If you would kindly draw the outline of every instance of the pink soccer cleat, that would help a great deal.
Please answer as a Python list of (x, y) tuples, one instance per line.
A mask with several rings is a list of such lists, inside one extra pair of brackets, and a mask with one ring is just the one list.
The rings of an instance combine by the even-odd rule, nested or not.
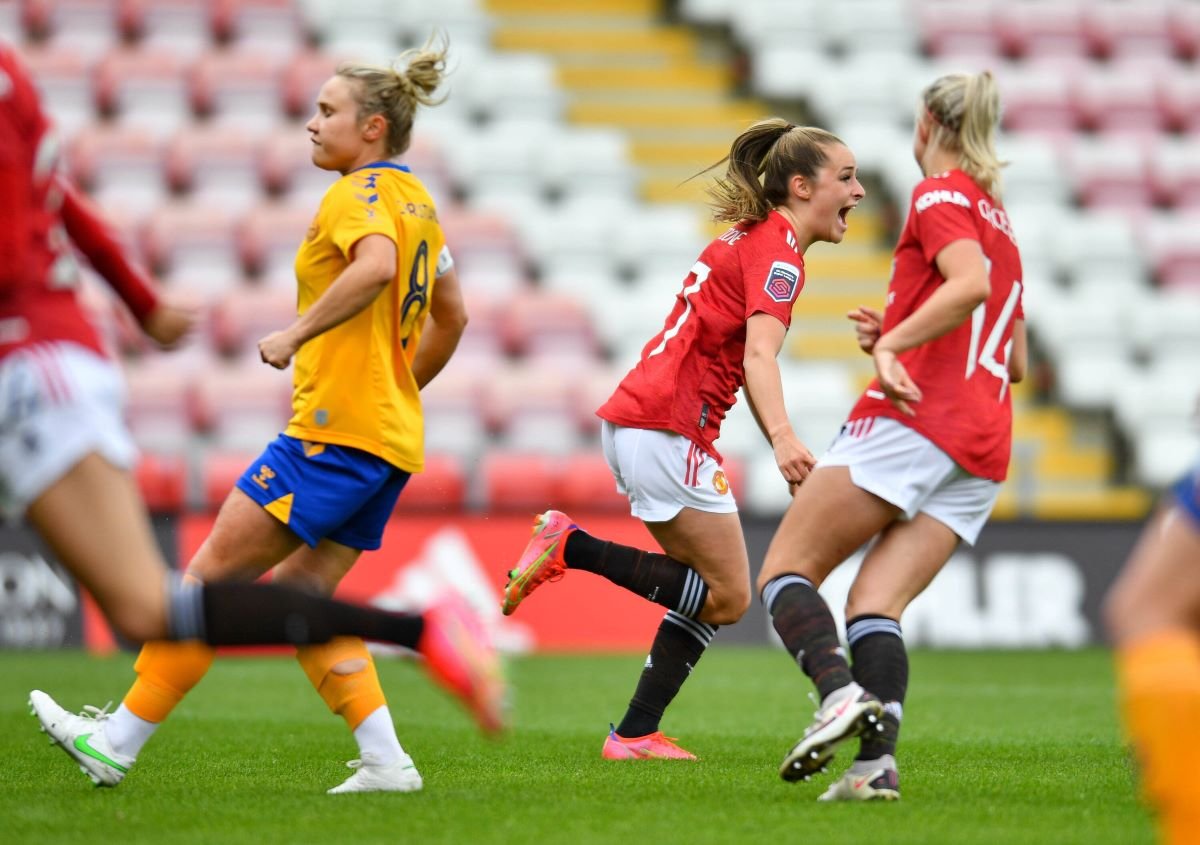
[(450, 594), (429, 607), (424, 614), (424, 629), (416, 650), (425, 657), (428, 670), (437, 682), (459, 698), (472, 714), (485, 733), (498, 733), (504, 729), (507, 689), (500, 661), (480, 620), (457, 594)]
[(533, 529), (533, 535), (519, 559), (516, 567), (509, 572), (509, 579), (504, 591), (502, 610), (504, 615), (511, 615), (525, 598), (544, 582), (557, 580), (563, 576), (567, 567), (563, 557), (567, 537), (577, 527), (566, 514), (552, 509), (536, 517)]
[(659, 759), (697, 760), (696, 756), (676, 745), (673, 738), (667, 737), (659, 732), (636, 738), (624, 738), (617, 735), (614, 726), (610, 725), (610, 731), (605, 741), (602, 751), (602, 758), (610, 760)]

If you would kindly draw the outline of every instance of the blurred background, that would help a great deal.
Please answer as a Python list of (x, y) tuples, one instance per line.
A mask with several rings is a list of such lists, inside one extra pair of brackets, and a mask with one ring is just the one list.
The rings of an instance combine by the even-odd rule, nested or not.
[[(255, 341), (294, 314), (292, 259), (331, 176), (311, 166), (305, 129), (316, 91), (342, 58), (386, 62), (439, 28), (449, 36), (452, 57), (445, 104), (418, 112), (412, 149), (403, 158), (434, 194), (468, 299), (471, 321), (457, 356), (425, 393), (429, 466), (400, 498), (392, 556), (349, 595), (403, 605), (441, 578), (492, 605), (504, 569), (523, 545), (528, 515), (550, 506), (593, 517), (589, 525), (646, 543), (602, 461), (594, 412), (662, 325), (688, 268), (715, 233), (702, 202), (705, 180), (684, 181), (726, 154), (731, 140), (752, 121), (771, 114), (831, 129), (856, 153), (868, 193), (842, 246), (815, 245), (781, 364), (789, 409), (800, 437), (819, 455), (872, 372), (843, 314), (858, 304), (882, 306), (893, 248), (919, 171), (911, 156), (911, 132), (919, 91), (943, 72), (990, 69), (998, 77), (1004, 105), (1005, 200), (1023, 253), (1032, 376), (1014, 389), (1015, 439), (1011, 472), (984, 540), (935, 584), (967, 597), (977, 614), (946, 635), (936, 589), (918, 629), (939, 644), (1077, 645), (1095, 639), (1095, 606), (1160, 490), (1186, 468), (1196, 452), (1195, 412), (1200, 370), (1200, 2), (1185, 0), (83, 0), (0, 0), (0, 37), (18, 45), (61, 129), (71, 170), (163, 285), (194, 295), (207, 317), (186, 349), (164, 355), (148, 349), (102, 284), (89, 278), (86, 295), (126, 367), (130, 425), (145, 454), (138, 476), (166, 539), (184, 563), (234, 481), (289, 416), (290, 379), (259, 363)], [(769, 450), (740, 402), (720, 438), (756, 562), (789, 498)], [(0, 537), (10, 585), (33, 577), (25, 538)], [(577, 645), (547, 635), (533, 607), (529, 628), (508, 631), (513, 645)], [(0, 643), (37, 644), (18, 631), (6, 620)], [(620, 647), (628, 643), (615, 634), (583, 646)], [(582, 593), (561, 605), (576, 613), (592, 601)], [(22, 590), (5, 587), (9, 621)], [(63, 629), (71, 640), (88, 626), (75, 619)], [(1040, 618), (1057, 633), (1031, 635)]]

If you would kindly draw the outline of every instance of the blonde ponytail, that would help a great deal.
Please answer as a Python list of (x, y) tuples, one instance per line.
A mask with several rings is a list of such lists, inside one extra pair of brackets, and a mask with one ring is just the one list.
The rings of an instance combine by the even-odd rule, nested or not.
[(410, 144), (414, 115), (418, 105), (432, 106), (443, 102), (445, 98), (434, 98), (433, 94), (445, 77), (448, 40), (445, 36), (432, 35), (422, 47), (407, 50), (398, 57), (391, 68), (346, 62), (338, 66), (336, 74), (358, 83), (356, 87), (357, 116), (360, 121), (378, 113), (386, 119), (388, 127), (386, 148), (389, 156), (396, 156), (407, 150)]
[(959, 152), (961, 159), (961, 169), (969, 175), (992, 197), (999, 199), (1001, 192), (1001, 170), (1005, 163), (1000, 160), (995, 148), (995, 133), (1000, 121), (1000, 99), (996, 83), (989, 70), (978, 74), (950, 74), (937, 79), (923, 92), (922, 103), (933, 121), (931, 141), (949, 150)]

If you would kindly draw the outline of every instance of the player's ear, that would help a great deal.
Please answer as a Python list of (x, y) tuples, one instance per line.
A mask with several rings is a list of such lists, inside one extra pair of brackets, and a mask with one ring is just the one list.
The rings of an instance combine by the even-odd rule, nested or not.
[(386, 134), (387, 128), (387, 121), (382, 115), (377, 113), (370, 116), (364, 121), (362, 132), (362, 136), (365, 141), (372, 143), (382, 138)]
[(791, 195), (800, 199), (805, 200), (811, 199), (812, 190), (809, 181), (801, 174), (796, 173), (789, 178), (789, 190)]

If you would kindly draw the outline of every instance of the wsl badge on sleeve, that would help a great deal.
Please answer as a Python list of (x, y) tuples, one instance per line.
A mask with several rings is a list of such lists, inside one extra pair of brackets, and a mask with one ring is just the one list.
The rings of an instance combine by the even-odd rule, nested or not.
[(798, 267), (792, 264), (782, 261), (775, 261), (772, 265), (765, 284), (765, 291), (775, 302), (791, 302), (796, 295), (800, 274)]

